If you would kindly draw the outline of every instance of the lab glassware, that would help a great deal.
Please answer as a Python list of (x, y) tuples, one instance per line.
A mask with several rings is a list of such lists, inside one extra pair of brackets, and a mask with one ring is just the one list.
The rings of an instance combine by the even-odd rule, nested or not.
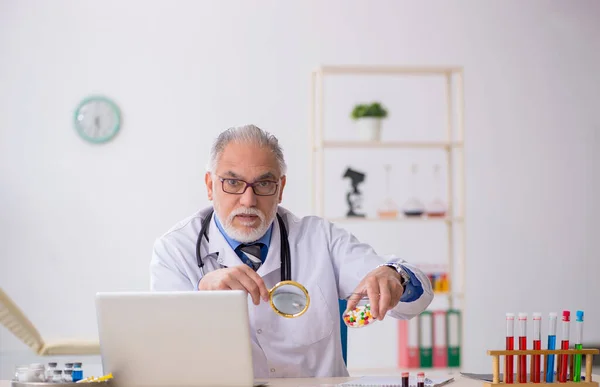
[(412, 164), (411, 169), (411, 195), (408, 200), (404, 203), (403, 208), (403, 212), (405, 216), (412, 217), (417, 217), (422, 216), (425, 211), (424, 206), (422, 202), (419, 198), (418, 189), (418, 168), (417, 164)]
[(397, 218), (398, 212), (398, 206), (391, 197), (390, 192), (390, 177), (391, 165), (387, 164), (384, 166), (385, 172), (385, 198), (381, 204), (378, 210), (378, 214), (380, 218), (385, 219), (392, 219)]
[(441, 167), (439, 164), (435, 164), (433, 168), (433, 189), (434, 191), (432, 200), (428, 204), (426, 209), (426, 213), (428, 217), (442, 217), (446, 216), (447, 208), (446, 204), (442, 198), (443, 197), (442, 192), (443, 192), (442, 185)]

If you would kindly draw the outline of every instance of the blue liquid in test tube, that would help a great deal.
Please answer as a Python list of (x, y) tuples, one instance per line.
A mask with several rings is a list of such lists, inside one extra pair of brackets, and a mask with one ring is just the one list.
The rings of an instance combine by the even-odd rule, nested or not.
[[(548, 345), (547, 349), (552, 350), (556, 349), (556, 337), (557, 317), (557, 313), (549, 313), (549, 324)], [(555, 355), (547, 355), (546, 376), (546, 383), (553, 383), (554, 375), (554, 365)]]

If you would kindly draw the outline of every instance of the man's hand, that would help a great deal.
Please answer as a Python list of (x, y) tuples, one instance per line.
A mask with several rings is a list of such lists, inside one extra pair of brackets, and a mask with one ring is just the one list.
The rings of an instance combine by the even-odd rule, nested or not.
[(253, 270), (245, 264), (238, 266), (216, 270), (210, 272), (203, 276), (199, 283), (198, 290), (243, 290), (250, 294), (255, 305), (259, 305), (261, 297), (264, 301), (269, 301), (269, 292), (261, 277)]
[(369, 299), (371, 307), (371, 314), (374, 319), (383, 320), (387, 312), (395, 307), (399, 301), (404, 291), (401, 281), (401, 275), (393, 268), (384, 266), (375, 269), (365, 276), (354, 291), (354, 293), (348, 299), (347, 309), (351, 310), (355, 308), (359, 300), (366, 294)]

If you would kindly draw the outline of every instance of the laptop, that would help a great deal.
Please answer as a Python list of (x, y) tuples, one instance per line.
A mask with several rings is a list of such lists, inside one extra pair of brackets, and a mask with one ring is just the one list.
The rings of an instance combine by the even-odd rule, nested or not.
[(121, 387), (200, 387), (204, 386), (247, 387), (262, 385), (254, 382), (251, 341), (250, 336), (247, 297), (246, 292), (234, 290), (216, 291), (170, 292), (125, 292), (97, 293), (96, 298), (96, 307), (103, 373), (113, 375), (112, 384)]

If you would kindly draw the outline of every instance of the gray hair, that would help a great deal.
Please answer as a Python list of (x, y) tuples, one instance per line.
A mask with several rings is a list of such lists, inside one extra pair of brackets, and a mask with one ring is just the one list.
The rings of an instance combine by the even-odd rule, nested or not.
[(261, 129), (254, 125), (246, 125), (238, 127), (231, 127), (219, 134), (211, 148), (209, 162), (207, 168), (210, 173), (215, 174), (217, 163), (225, 147), (231, 142), (238, 142), (257, 145), (261, 147), (267, 147), (272, 151), (276, 158), (279, 165), (280, 173), (285, 176), (287, 168), (284, 158), (282, 149), (279, 144), (278, 139), (273, 135)]

